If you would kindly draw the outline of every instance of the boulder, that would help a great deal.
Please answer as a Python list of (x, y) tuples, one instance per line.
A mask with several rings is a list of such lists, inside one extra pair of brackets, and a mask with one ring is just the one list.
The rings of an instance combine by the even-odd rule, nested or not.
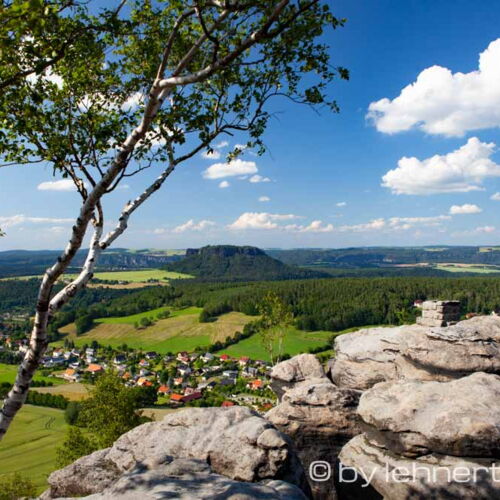
[(413, 459), (400, 456), (373, 444), (363, 434), (353, 438), (342, 450), (339, 456), (340, 461), (338, 490), (342, 493), (344, 489), (348, 491), (347, 495), (342, 497), (350, 500), (376, 498), (387, 500), (420, 499), (447, 500), (489, 500), (500, 497), (500, 462), (484, 458), (464, 458), (433, 453)]
[(113, 498), (125, 500), (150, 500), (170, 498), (185, 500), (210, 500), (218, 498), (240, 500), (262, 499), (277, 500), (306, 500), (306, 496), (299, 488), (286, 482), (274, 480), (258, 483), (236, 481), (212, 472), (210, 466), (204, 461), (189, 459), (174, 459), (152, 470), (139, 467), (121, 477), (111, 486), (100, 493), (84, 497), (88, 500), (105, 500)]
[(406, 329), (402, 341), (401, 351), (404, 358), (399, 368), (401, 377), (405, 378), (414, 376), (432, 378), (442, 380), (449, 380), (480, 371), (500, 374), (500, 316), (477, 316), (448, 327), (437, 327), (420, 330), (412, 329)]
[[(292, 438), (305, 470), (309, 471), (312, 462), (319, 461), (325, 461), (333, 467), (341, 447), (354, 436), (360, 433), (356, 411), (360, 393), (354, 390), (337, 387), (325, 377), (323, 378), (306, 380), (287, 390), (282, 399), (281, 403), (266, 414), (266, 418), (274, 424), (278, 429)], [(314, 500), (336, 499), (333, 476), (330, 481), (318, 482), (309, 478)]]
[(330, 371), (330, 375), (333, 382), (340, 387), (344, 387), (361, 390), (368, 389), (378, 382), (396, 379), (398, 376), (395, 361), (400, 352), (402, 339), (410, 330), (421, 334), (426, 328), (415, 325), (410, 326), (369, 328), (336, 337), (334, 344), (336, 356)]
[(315, 355), (311, 354), (300, 354), (288, 360), (279, 363), (273, 367), (271, 374), (271, 386), (276, 395), (281, 399), (286, 390), (298, 383), (310, 378), (326, 378), (324, 370), (321, 364)]
[(373, 444), (389, 449), (393, 452), (406, 457), (416, 457), (434, 452), (446, 455), (482, 457), (500, 457), (500, 376), (483, 373), (476, 373), (466, 377), (448, 382), (403, 381), (380, 383), (364, 393), (361, 398), (358, 409), (366, 436)]
[(210, 465), (212, 471), (236, 481), (257, 482), (265, 480), (281, 480), (297, 485), (309, 494), (309, 487), (302, 467), (289, 438), (280, 432), (269, 422), (248, 408), (236, 406), (228, 408), (192, 408), (167, 415), (162, 421), (143, 424), (120, 437), (112, 447), (82, 458), (71, 465), (50, 475), (48, 480), (50, 487), (48, 497), (86, 495), (103, 491), (123, 475), (140, 466), (153, 470), (165, 463), (170, 457), (201, 460)]

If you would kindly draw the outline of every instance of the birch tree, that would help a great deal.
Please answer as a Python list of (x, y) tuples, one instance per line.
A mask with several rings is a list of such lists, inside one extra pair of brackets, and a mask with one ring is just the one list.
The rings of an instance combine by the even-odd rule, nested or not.
[[(29, 346), (12, 389), (4, 401), (0, 416), (0, 439), (24, 402), (33, 376), (47, 348), (47, 326), (56, 313), (91, 280), (100, 254), (117, 240), (127, 228), (130, 217), (162, 187), (175, 170), (199, 153), (212, 151), (216, 140), (245, 136), (245, 145), (262, 155), (265, 150), (263, 134), (272, 115), (267, 104), (273, 99), (288, 99), (296, 103), (337, 111), (336, 102), (328, 98), (329, 86), (335, 78), (348, 78), (347, 70), (331, 65), (329, 51), (322, 38), (326, 30), (340, 27), (344, 22), (335, 17), (326, 3), (318, 0), (131, 0), (101, 11), (95, 6), (67, 1), (63, 10), (50, 11), (69, 40), (63, 47), (59, 42), (53, 53), (46, 52), (52, 27), (31, 29), (26, 23), (1, 40), (2, 59), (11, 64), (10, 75), (1, 75), (3, 84), (0, 100), (0, 166), (25, 165), (25, 169), (49, 164), (55, 175), (72, 180), (81, 202), (64, 250), (42, 278)], [(108, 214), (103, 208), (106, 198), (126, 179), (149, 170), (156, 172), (156, 178), (123, 207), (120, 214)], [(55, 294), (54, 285), (72, 262), (87, 235), (90, 241), (86, 259), (77, 277)], [(47, 8), (60, 2), (30, 1), (17, 3)], [(105, 216), (118, 219), (116, 227), (104, 233)], [(226, 158), (231, 161), (241, 154), (243, 148), (235, 147)]]

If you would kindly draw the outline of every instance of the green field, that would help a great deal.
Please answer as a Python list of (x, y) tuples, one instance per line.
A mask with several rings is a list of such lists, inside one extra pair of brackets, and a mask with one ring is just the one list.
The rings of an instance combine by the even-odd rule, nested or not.
[(491, 274), (495, 274), (500, 272), (500, 267), (492, 265), (482, 264), (455, 264), (451, 263), (449, 264), (436, 264), (436, 269), (445, 271), (453, 273), (472, 273)]
[[(15, 379), (18, 369), (18, 365), (9, 365), (0, 363), (0, 383), (4, 382), (13, 383)], [(51, 382), (55, 385), (60, 385), (66, 383), (65, 381), (59, 378), (55, 377), (45, 377), (37, 374), (34, 378), (35, 381), (40, 381)]]
[(48, 475), (56, 469), (55, 462), (56, 455), (55, 450), (62, 442), (66, 428), (63, 410), (28, 405), (24, 405), (14, 420), (8, 432), (0, 443), (0, 476), (17, 472), (31, 479), (39, 488), (40, 494), (47, 486), (46, 480)]
[[(149, 318), (156, 319), (156, 317), (159, 313), (171, 309), (167, 307), (161, 307), (156, 309), (128, 316), (121, 317), (117, 317), (101, 318), (95, 320), (96, 323), (103, 324), (127, 324), (134, 325), (138, 321), (139, 321), (143, 318)], [(199, 315), (202, 309), (195, 307), (188, 307), (188, 308), (172, 311), (171, 310), (170, 318), (188, 315), (195, 314)]]
[[(78, 347), (96, 340), (101, 344), (117, 347), (125, 343), (131, 348), (156, 351), (160, 353), (177, 352), (184, 350), (191, 351), (198, 347), (205, 347), (217, 341), (225, 340), (227, 336), (232, 336), (238, 331), (242, 331), (245, 324), (254, 319), (241, 313), (233, 312), (220, 316), (216, 321), (208, 323), (199, 323), (200, 308), (192, 307), (172, 312), (172, 316), (166, 319), (156, 321), (154, 325), (146, 328), (136, 329), (134, 324), (138, 317), (154, 317), (162, 308), (137, 315), (119, 318), (106, 318), (95, 320), (98, 324), (88, 332), (77, 337), (74, 324), (68, 325), (60, 329), (61, 333), (68, 335)], [(54, 344), (61, 344), (61, 340)]]
[[(332, 332), (323, 331), (307, 332), (301, 331), (291, 327), (287, 332), (283, 344), (283, 352), (292, 356), (300, 353), (307, 352), (309, 348), (313, 348), (325, 345), (333, 334)], [(270, 361), (270, 357), (262, 345), (259, 334), (255, 334), (250, 337), (239, 342), (219, 352), (218, 354), (227, 354), (234, 357), (247, 356), (253, 359), (257, 359)]]
[[(114, 281), (124, 281), (132, 283), (145, 283), (149, 280), (157, 280), (166, 283), (170, 280), (175, 279), (182, 279), (193, 278), (190, 275), (158, 269), (136, 269), (138, 270), (122, 271), (96, 272), (93, 276), (99, 280)], [(14, 277), (18, 280), (24, 280), (42, 277), (39, 275), (30, 275), (26, 276)], [(62, 279), (67, 280), (73, 279), (78, 275), (74, 274), (65, 274)], [(2, 280), (13, 279), (15, 278), (2, 278)]]

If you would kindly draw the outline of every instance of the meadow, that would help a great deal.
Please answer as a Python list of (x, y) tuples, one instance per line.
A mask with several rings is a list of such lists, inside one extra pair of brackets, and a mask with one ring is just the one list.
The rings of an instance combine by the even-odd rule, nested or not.
[(40, 494), (47, 486), (47, 476), (56, 469), (55, 461), (56, 457), (56, 449), (62, 442), (66, 428), (63, 410), (29, 405), (24, 405), (14, 420), (9, 430), (0, 443), (0, 477), (16, 472), (32, 480), (39, 489)]
[(474, 264), (452, 263), (444, 263), (442, 264), (438, 264), (434, 267), (439, 270), (442, 270), (453, 273), (467, 273), (490, 274), (495, 274), (500, 272), (500, 268), (499, 266), (484, 264)]
[(96, 320), (97, 325), (85, 334), (77, 336), (74, 324), (68, 325), (60, 329), (61, 334), (65, 334), (79, 346), (90, 343), (94, 340), (103, 345), (108, 345), (115, 347), (125, 344), (134, 349), (153, 350), (161, 353), (185, 351), (191, 351), (198, 347), (205, 347), (217, 341), (222, 341), (238, 332), (243, 330), (244, 325), (255, 318), (237, 312), (233, 312), (220, 316), (216, 321), (209, 323), (199, 323), (200, 308), (192, 307), (172, 312), (171, 317), (156, 321), (154, 325), (144, 328), (136, 329), (133, 324), (142, 317), (155, 317), (163, 308), (135, 315), (118, 318), (104, 318)]
[[(11, 365), (0, 363), (0, 383), (7, 382), (13, 385), (18, 369), (18, 365)], [(66, 384), (65, 380), (55, 377), (48, 377), (37, 374), (34, 378), (34, 381), (40, 381), (51, 382), (55, 385), (59, 385)]]

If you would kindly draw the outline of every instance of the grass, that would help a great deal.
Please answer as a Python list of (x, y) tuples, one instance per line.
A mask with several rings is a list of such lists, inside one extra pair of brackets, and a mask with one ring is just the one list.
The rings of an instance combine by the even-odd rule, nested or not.
[[(150, 318), (155, 319), (159, 313), (171, 309), (167, 307), (161, 307), (148, 311), (128, 316), (119, 317), (100, 318), (94, 321), (99, 324), (127, 324), (134, 325), (138, 321), (139, 321), (143, 318)], [(178, 317), (193, 314), (199, 315), (202, 310), (201, 308), (193, 307), (182, 309), (174, 311), (171, 311), (170, 318)]]
[[(193, 307), (172, 312), (172, 317), (158, 321), (152, 326), (137, 330), (133, 325), (137, 319), (137, 315), (120, 318), (107, 318), (97, 321), (98, 325), (85, 334), (77, 337), (74, 324), (68, 325), (60, 329), (61, 333), (66, 334), (79, 347), (94, 340), (103, 345), (117, 347), (125, 343), (131, 348), (156, 351), (160, 353), (177, 352), (184, 350), (191, 351), (198, 347), (205, 347), (216, 341), (223, 340), (243, 329), (244, 325), (254, 318), (235, 311), (221, 316), (213, 323), (199, 323), (200, 308)], [(158, 310), (142, 313), (143, 317), (153, 316)]]
[(46, 393), (56, 395), (61, 395), (72, 401), (80, 401), (88, 397), (88, 391), (87, 387), (83, 384), (79, 383), (72, 383), (63, 385), (48, 387), (42, 387), (32, 388), (31, 390), (41, 393)]
[(436, 269), (445, 271), (453, 273), (472, 273), (470, 272), (485, 274), (492, 274), (500, 272), (500, 267), (492, 265), (480, 264), (467, 264), (448, 263), (444, 264), (437, 264)]
[[(287, 353), (292, 356), (300, 353), (307, 352), (309, 348), (313, 348), (326, 345), (334, 333), (326, 331), (306, 332), (298, 330), (294, 328), (290, 328), (286, 333), (283, 345), (283, 353)], [(253, 359), (257, 359), (270, 361), (270, 357), (266, 350), (262, 346), (259, 335), (255, 334), (250, 337), (239, 342), (219, 352), (218, 354), (227, 354), (234, 357), (247, 356)]]
[[(94, 277), (100, 280), (121, 281), (125, 281), (131, 283), (147, 283), (148, 280), (159, 280), (160, 282), (167, 283), (173, 279), (184, 279), (193, 278), (190, 275), (158, 269), (136, 269), (138, 270), (121, 271), (95, 272)], [(34, 278), (40, 278), (40, 275), (28, 275), (16, 277), (2, 278), (2, 280), (12, 279), (21, 280), (26, 280)], [(78, 275), (74, 274), (66, 274), (61, 278), (65, 280), (73, 279)]]
[[(94, 277), (100, 280), (124, 281), (136, 283), (143, 283), (149, 280), (157, 280), (167, 282), (172, 279), (182, 279), (191, 278), (191, 275), (157, 269), (141, 269), (139, 270), (121, 271), (99, 272), (95, 273)], [(69, 274), (64, 276), (68, 280), (77, 276)]]
[[(13, 383), (17, 374), (18, 365), (11, 365), (0, 363), (0, 383), (4, 382)], [(34, 378), (35, 381), (40, 381), (51, 382), (55, 385), (62, 385), (66, 383), (65, 381), (59, 378), (55, 377), (48, 377), (37, 375)]]
[(0, 476), (17, 472), (31, 479), (39, 489), (40, 494), (47, 486), (46, 477), (57, 468), (55, 464), (56, 454), (56, 449), (62, 442), (66, 428), (63, 410), (29, 405), (24, 405), (14, 420), (8, 432), (0, 443)]

